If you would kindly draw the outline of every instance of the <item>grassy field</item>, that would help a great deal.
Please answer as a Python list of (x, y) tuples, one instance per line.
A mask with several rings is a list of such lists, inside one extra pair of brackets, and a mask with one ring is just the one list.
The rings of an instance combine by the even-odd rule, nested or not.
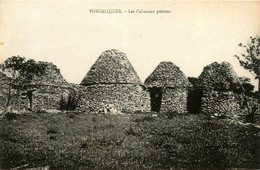
[(149, 168), (197, 168), (201, 169), (224, 168), (260, 168), (260, 144), (259, 139), (260, 135), (259, 128), (252, 126), (246, 126), (240, 125), (227, 119), (221, 119), (211, 118), (204, 115), (184, 115), (158, 114), (158, 117), (153, 117), (151, 113), (142, 114), (108, 115), (99, 115), (79, 113), (59, 113), (55, 114), (41, 113), (25, 113), (9, 119), (5, 118), (0, 120), (0, 169), (6, 169), (28, 164), (28, 167), (39, 167), (48, 166), (52, 169), (95, 169), (136, 168), (140, 169)]

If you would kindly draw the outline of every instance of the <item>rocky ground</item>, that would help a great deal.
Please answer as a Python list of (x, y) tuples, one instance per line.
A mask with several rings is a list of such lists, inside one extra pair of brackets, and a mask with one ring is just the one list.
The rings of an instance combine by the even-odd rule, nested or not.
[(259, 140), (260, 134), (259, 127), (254, 125), (240, 123), (226, 119), (213, 118), (203, 115), (182, 115), (146, 113), (146, 114), (137, 113), (117, 115), (102, 115), (68, 112), (70, 113), (25, 113), (20, 115), (10, 116), (6, 118), (0, 119), (0, 169), (7, 169), (22, 166), (25, 168), (49, 166), (50, 169), (88, 169), (143, 168), (189, 168), (210, 169), (214, 168), (218, 169), (227, 168), (259, 168), (259, 158), (260, 149)]

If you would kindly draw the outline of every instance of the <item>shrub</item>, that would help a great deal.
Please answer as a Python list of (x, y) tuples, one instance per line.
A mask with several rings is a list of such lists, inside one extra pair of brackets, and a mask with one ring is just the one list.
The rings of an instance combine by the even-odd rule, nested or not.
[(82, 97), (75, 92), (73, 92), (69, 94), (68, 97), (68, 98), (63, 97), (65, 96), (61, 96), (60, 103), (60, 110), (67, 110), (72, 111), (76, 110), (76, 109), (79, 105), (80, 97)]
[(5, 117), (9, 120), (16, 120), (17, 118), (17, 114), (12, 112), (7, 112), (5, 115)]

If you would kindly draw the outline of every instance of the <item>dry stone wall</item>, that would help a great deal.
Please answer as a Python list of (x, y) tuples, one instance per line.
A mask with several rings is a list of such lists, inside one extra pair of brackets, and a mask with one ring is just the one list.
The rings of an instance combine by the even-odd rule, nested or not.
[[(187, 111), (187, 105), (188, 89), (192, 87), (192, 86), (189, 81), (180, 69), (180, 68), (171, 62), (167, 61), (164, 61), (159, 64), (156, 68), (148, 77), (145, 81), (145, 84), (147, 88), (162, 88), (162, 97), (160, 111), (163, 112), (169, 112), (186, 113)], [(153, 97), (157, 98), (158, 97), (152, 96)], [(155, 111), (157, 111), (156, 108)]]
[[(27, 108), (29, 103), (29, 100), (28, 102), (27, 96), (21, 95), (23, 96), (13, 97), (11, 98), (9, 106), (12, 106), (13, 109), (18, 110), (22, 110)], [(0, 95), (0, 110), (4, 110), (7, 98), (7, 96), (5, 95)]]
[(66, 96), (73, 91), (73, 89), (68, 87), (54, 86), (38, 86), (37, 90), (33, 92), (33, 110), (41, 110), (56, 109), (60, 109), (60, 104), (61, 96)]
[(241, 108), (241, 95), (237, 94), (232, 91), (221, 91), (211, 90), (207, 89), (202, 91), (201, 106), (201, 113), (205, 114), (209, 114), (222, 115), (231, 116), (235, 114), (240, 114)]
[(160, 111), (163, 112), (169, 112), (186, 113), (187, 111), (187, 104), (188, 90), (185, 88), (170, 88), (166, 87), (168, 88), (164, 88), (162, 92), (162, 100), (161, 107)]
[[(108, 50), (103, 53), (91, 68), (82, 82), (82, 85), (71, 84), (66, 81), (62, 76), (59, 69), (50, 62), (44, 75), (35, 77), (31, 83), (26, 86), (30, 86), (28, 89), (33, 91), (32, 96), (32, 105), (34, 111), (41, 110), (60, 109), (60, 104), (61, 96), (65, 97), (72, 93), (77, 93), (81, 95), (79, 111), (96, 112), (105, 105), (113, 106), (116, 110), (124, 112), (147, 111), (151, 111), (151, 98), (148, 90), (143, 87), (140, 79), (128, 60), (125, 54), (116, 50)], [(161, 62), (150, 76), (146, 79), (145, 84), (147, 88), (162, 88), (162, 97), (160, 111), (163, 112), (187, 113), (188, 96), (190, 100), (198, 100), (199, 102), (189, 101), (189, 107), (199, 107), (194, 111), (199, 111), (204, 114), (232, 115), (237, 114), (247, 113), (251, 106), (243, 107), (245, 101), (254, 101), (250, 98), (247, 99), (243, 92), (242, 86), (237, 76), (232, 67), (229, 63), (225, 62), (219, 64), (215, 62), (205, 67), (197, 82), (194, 85), (194, 89), (189, 89), (192, 87), (189, 81), (176, 65), (170, 62)], [(6, 94), (8, 87), (4, 80), (8, 77), (8, 73), (0, 69), (0, 109), (4, 109), (7, 97)], [(12, 99), (10, 103), (14, 109), (21, 110), (29, 108), (29, 101), (26, 90), (22, 95)]]
[[(42, 85), (38, 85), (36, 86), (32, 86), (33, 91), (32, 96), (32, 108), (34, 111), (47, 110), (55, 110), (60, 109), (60, 104), (61, 96), (68, 96), (69, 93), (73, 91), (73, 89), (69, 87), (53, 86)], [(30, 107), (30, 103), (26, 91), (25, 91), (17, 98), (12, 98), (11, 102), (10, 102), (13, 109), (18, 110), (25, 110)], [(5, 99), (1, 101), (0, 104), (1, 109), (4, 109), (5, 102), (6, 98), (6, 96), (0, 96), (0, 98), (1, 98)]]
[(3, 110), (5, 105), (6, 99), (4, 95), (0, 94), (0, 110)]
[(197, 89), (201, 90), (201, 106), (200, 111), (204, 114), (210, 114), (223, 115), (230, 116), (235, 114), (239, 114), (241, 110), (241, 105), (243, 90), (242, 86), (237, 75), (234, 71), (232, 66), (226, 62), (219, 63), (215, 62), (205, 67), (203, 71), (199, 77), (196, 86)]
[(81, 105), (80, 110), (84, 111), (97, 112), (99, 108), (101, 108), (106, 104), (113, 104), (117, 110), (122, 111), (132, 112), (137, 111), (150, 111), (150, 99), (148, 91), (144, 90), (142, 86), (133, 84), (95, 84), (97, 85), (85, 86), (79, 86), (79, 91), (81, 95)]

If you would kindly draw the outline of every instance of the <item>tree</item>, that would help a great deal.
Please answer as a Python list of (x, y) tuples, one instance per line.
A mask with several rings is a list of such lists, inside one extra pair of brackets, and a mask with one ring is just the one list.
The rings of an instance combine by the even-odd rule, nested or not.
[(258, 79), (258, 105), (260, 102), (260, 80), (259, 82), (260, 76), (260, 38), (258, 35), (254, 37), (250, 37), (250, 38), (249, 42), (245, 45), (244, 46), (241, 42), (239, 45), (239, 46), (244, 48), (245, 49), (245, 53), (241, 53), (240, 55), (234, 55), (239, 61), (240, 65), (251, 73), (255, 78), (256, 79)]
[[(30, 86), (34, 76), (39, 76), (43, 74), (44, 73), (47, 66), (46, 63), (42, 62), (35, 62), (35, 60), (31, 59), (27, 60), (23, 57), (17, 56), (13, 56), (4, 61), (5, 62), (1, 65), (1, 69), (4, 75), (5, 76), (1, 76), (2, 82), (5, 82), (1, 89), (2, 93), (4, 93), (6, 97), (5, 107), (5, 111), (9, 105), (10, 106), (12, 100), (13, 100), (13, 104), (15, 104), (22, 91), (27, 90), (27, 94), (30, 94), (30, 92), (28, 93)], [(31, 100), (30, 102), (30, 108), (31, 106)]]
[(254, 91), (253, 93), (254, 87), (255, 86), (250, 83), (250, 79), (246, 77), (239, 77), (239, 79), (242, 85), (244, 90), (245, 90), (244, 93), (248, 96), (252, 97), (256, 97)]

